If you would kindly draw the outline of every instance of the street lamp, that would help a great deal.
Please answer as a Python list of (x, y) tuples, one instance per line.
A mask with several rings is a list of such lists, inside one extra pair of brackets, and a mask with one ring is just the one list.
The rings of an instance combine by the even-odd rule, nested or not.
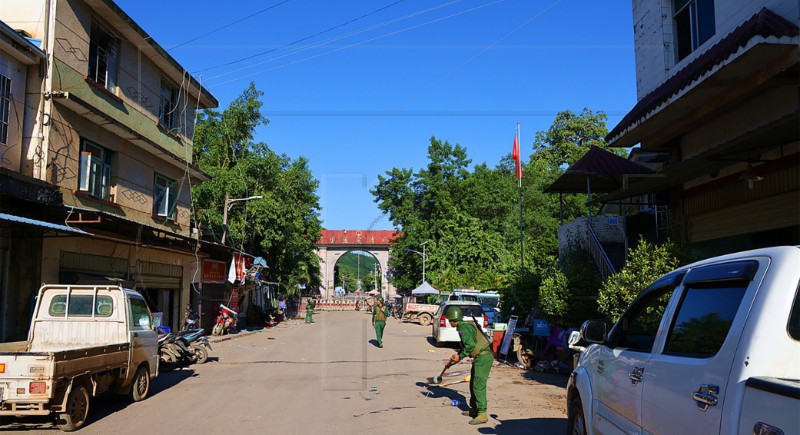
[(426, 282), (425, 277), (425, 266), (426, 260), (425, 245), (430, 241), (426, 241), (421, 244), (422, 248), (423, 246), (423, 251), (421, 252), (408, 248), (406, 248), (407, 251), (415, 253), (421, 255), (423, 258), (423, 283)]
[(227, 228), (228, 213), (230, 208), (237, 202), (242, 202), (246, 201), (263, 199), (263, 196), (252, 196), (244, 198), (230, 199), (226, 192), (225, 198), (225, 202), (223, 216), (223, 232), (221, 242), (224, 246), (226, 240)]

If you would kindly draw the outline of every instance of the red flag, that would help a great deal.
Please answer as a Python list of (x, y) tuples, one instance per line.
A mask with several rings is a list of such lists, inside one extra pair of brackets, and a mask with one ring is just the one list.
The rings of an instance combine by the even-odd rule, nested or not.
[(515, 161), (516, 171), (516, 176), (519, 181), (522, 177), (522, 167), (520, 157), (520, 152), (518, 138), (515, 133), (512, 157)]

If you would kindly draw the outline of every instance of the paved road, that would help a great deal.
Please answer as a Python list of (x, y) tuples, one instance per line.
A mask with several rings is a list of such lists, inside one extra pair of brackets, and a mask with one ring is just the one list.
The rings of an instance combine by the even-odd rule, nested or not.
[[(471, 428), (458, 409), (449, 404), (452, 398), (464, 402), (468, 397), (467, 383), (451, 388), (429, 387), (424, 384), (426, 378), (437, 374), (454, 350), (434, 348), (428, 341), (430, 327), (399, 323), (391, 318), (385, 330), (384, 348), (376, 348), (369, 315), (358, 312), (325, 312), (315, 315), (315, 324), (291, 321), (276, 328), (216, 344), (209, 363), (161, 375), (152, 382), (151, 397), (133, 405), (121, 398), (106, 395), (92, 401), (91, 419), (81, 433), (96, 434), (229, 433), (316, 433), (346, 434), (370, 432), (407, 435), (422, 431), (436, 434), (455, 427), (460, 433), (564, 433), (566, 425), (559, 394), (563, 389), (563, 377), (535, 385), (541, 392), (532, 389), (533, 381), (524, 378), (519, 370), (496, 366), (489, 384), (490, 424)], [(48, 421), (40, 424), (6, 425), (1, 429), (31, 433), (51, 433), (55, 430)], [(532, 394), (551, 401), (542, 406), (530, 398)], [(466, 371), (469, 366), (455, 366), (451, 371)]]

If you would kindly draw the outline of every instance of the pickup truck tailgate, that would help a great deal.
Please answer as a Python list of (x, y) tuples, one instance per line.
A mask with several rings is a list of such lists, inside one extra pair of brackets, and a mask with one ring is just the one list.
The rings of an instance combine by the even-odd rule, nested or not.
[(54, 354), (47, 352), (34, 353), (30, 352), (0, 352), (0, 410), (6, 410), (6, 402), (46, 402), (52, 394), (52, 383), (54, 363)]

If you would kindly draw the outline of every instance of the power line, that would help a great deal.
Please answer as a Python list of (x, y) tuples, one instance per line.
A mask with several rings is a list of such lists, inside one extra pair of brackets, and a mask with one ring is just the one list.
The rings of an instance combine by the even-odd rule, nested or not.
[(207, 78), (207, 80), (212, 80), (229, 75), (288, 56), (306, 51), (337, 41), (366, 32), (422, 15), (436, 10), (445, 7), (464, 1), (465, 0), (454, 0), (429, 8), (422, 10), (397, 18), (392, 19), (341, 35), (336, 36), (305, 47), (296, 49), (283, 54), (271, 57), (255, 63), (222, 73)]
[(396, 5), (405, 1), (406, 0), (398, 0), (390, 4), (384, 6), (373, 11), (345, 22), (291, 42), (282, 46), (232, 61), (196, 71), (196, 73), (204, 72), (209, 70), (232, 65), (279, 50), (286, 47), (294, 45), (307, 40), (350, 24), (354, 22), (375, 14)]
[(206, 33), (200, 35), (194, 38), (182, 43), (172, 47), (165, 51), (170, 51), (215, 33), (230, 27), (243, 21), (247, 20), (260, 14), (264, 12), (268, 11), (288, 2), (292, 0), (284, 0), (280, 2), (260, 10), (249, 15), (245, 17), (213, 30)]
[(218, 86), (240, 80), (240, 79), (257, 75), (287, 66), (302, 62), (333, 53), (347, 49), (390, 36), (401, 33), (464, 14), (502, 2), (507, 0), (495, 0), (495, 1), (475, 7), (451, 14), (446, 16), (433, 19), (423, 23), (418, 24), (371, 38), (335, 49), (327, 52), (314, 55), (301, 59), (252, 73), (243, 75), (220, 83), (215, 83), (214, 86)]

